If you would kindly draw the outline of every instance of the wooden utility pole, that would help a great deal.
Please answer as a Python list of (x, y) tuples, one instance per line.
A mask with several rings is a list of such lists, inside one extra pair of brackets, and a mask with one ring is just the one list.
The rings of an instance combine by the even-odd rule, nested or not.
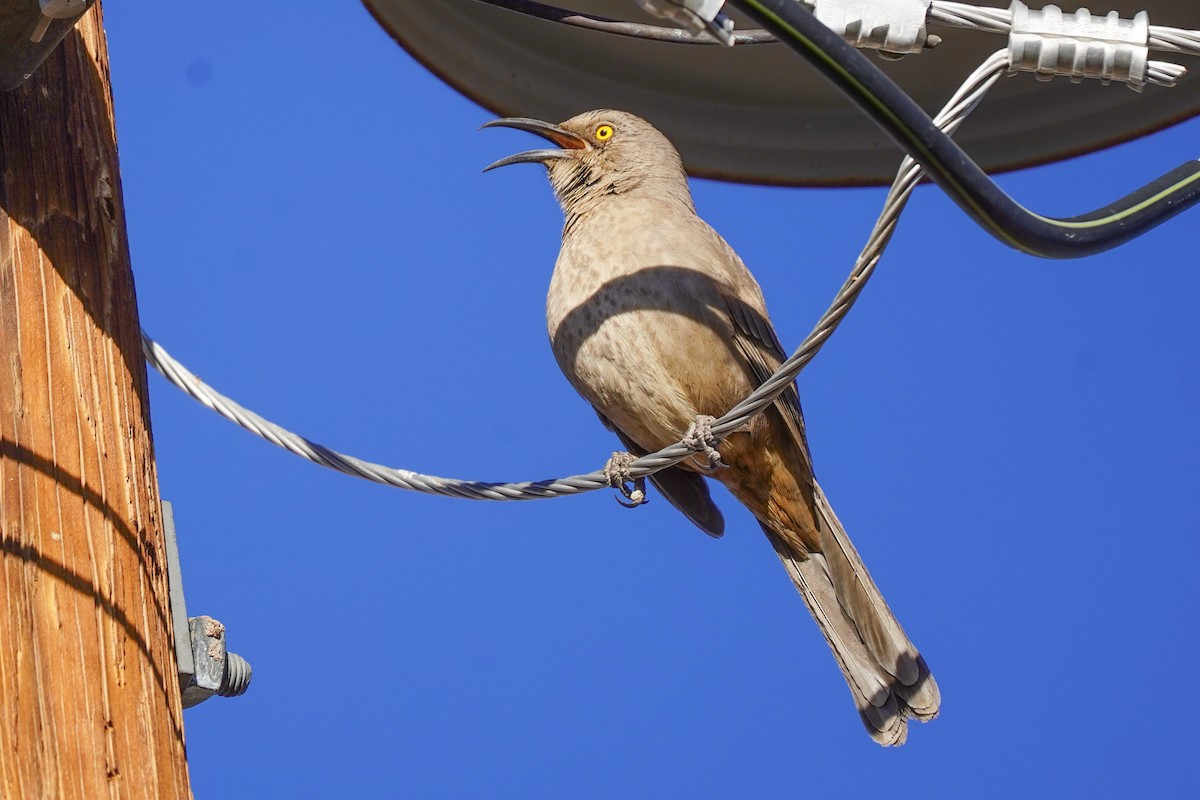
[(0, 96), (0, 799), (15, 800), (50, 798), (190, 798), (168, 602), (168, 585), (139, 326), (122, 205), (105, 37), (97, 4), (25, 85)]

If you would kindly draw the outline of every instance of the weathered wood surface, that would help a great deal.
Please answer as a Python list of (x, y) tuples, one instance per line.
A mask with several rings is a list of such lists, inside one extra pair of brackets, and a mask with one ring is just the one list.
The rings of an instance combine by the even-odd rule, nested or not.
[(167, 595), (167, 578), (137, 310), (123, 215), (105, 40), (99, 7), (93, 8), (27, 84), (0, 97), (0, 798), (190, 798)]

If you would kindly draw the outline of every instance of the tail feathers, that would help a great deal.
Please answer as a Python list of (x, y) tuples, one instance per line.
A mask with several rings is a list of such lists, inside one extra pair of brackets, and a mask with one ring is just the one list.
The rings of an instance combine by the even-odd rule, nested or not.
[(929, 669), (896, 620), (818, 486), (817, 503), (824, 523), (821, 537), (822, 553), (794, 553), (781, 536), (764, 526), (772, 544), (830, 646), (850, 688), (855, 703), (870, 736), (886, 747), (905, 743), (908, 718), (927, 721), (937, 716), (941, 695)]
[(819, 485), (815, 483), (815, 496), (818, 511), (822, 519), (822, 547), (839, 601), (854, 622), (868, 648), (877, 661), (895, 680), (894, 687), (908, 706), (911, 714), (923, 722), (936, 718), (940, 704), (940, 692), (923, 658), (909, 639), (884, 599)]

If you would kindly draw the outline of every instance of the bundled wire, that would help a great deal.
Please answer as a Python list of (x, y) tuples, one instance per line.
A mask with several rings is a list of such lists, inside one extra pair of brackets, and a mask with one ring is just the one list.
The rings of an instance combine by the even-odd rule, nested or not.
[[(579, 12), (532, 0), (477, 0), (482, 3), (536, 18), (569, 26), (637, 39), (689, 45), (721, 45), (720, 41), (705, 32), (695, 34), (679, 28), (623, 21), (601, 16)], [(1010, 9), (975, 5), (945, 0), (933, 0), (929, 9), (929, 20), (940, 25), (1007, 35), (1012, 29), (1012, 13)], [(1149, 48), (1155, 50), (1200, 56), (1200, 32), (1167, 26), (1150, 26)], [(779, 39), (771, 31), (761, 29), (735, 30), (732, 41), (737, 45), (777, 43)], [(804, 6), (812, 6), (814, 2), (808, 1)]]
[(1100, 253), (1134, 238), (1200, 202), (1200, 161), (1191, 160), (1122, 199), (1087, 214), (1061, 220), (1033, 213), (1012, 199), (881, 70), (794, 0), (731, 0), (739, 9), (763, 26), (822, 73), (922, 166), (928, 176), (983, 228), (1004, 243), (1030, 254), (1051, 258), (1074, 258)]

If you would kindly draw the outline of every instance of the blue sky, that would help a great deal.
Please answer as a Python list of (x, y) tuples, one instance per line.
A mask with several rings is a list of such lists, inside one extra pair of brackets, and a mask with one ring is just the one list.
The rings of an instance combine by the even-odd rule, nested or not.
[[(853, 314), (799, 380), (818, 476), (890, 603), (931, 666), (944, 693), (942, 718), (913, 730), (904, 749), (883, 751), (865, 736), (828, 650), (752, 518), (722, 494), (729, 532), (718, 542), (701, 535), (659, 498), (634, 512), (619, 508), (610, 493), (530, 503), (482, 503), (405, 493), (328, 472), (255, 439), (151, 375), (151, 404), (162, 497), (174, 502), (190, 613), (217, 616), (256, 672), (249, 694), (185, 712), (189, 762), (196, 797), (857, 797), (1166, 796), (1192, 788), (1192, 724), (1187, 700), (1196, 681), (1196, 487), (1200, 472), (1195, 343), (1200, 339), (1194, 210), (1115, 252), (1077, 262), (1040, 261), (998, 245), (931, 187), (919, 190), (877, 275)], [(418, 67), (355, 3), (287, 5), (111, 4), (106, 8), (125, 202), (143, 326), (202, 378), (264, 415), (329, 446), (395, 467), (480, 480), (540, 479), (598, 469), (617, 444), (557, 371), (546, 340), (543, 306), (562, 219), (539, 167), (479, 170), (535, 140), (516, 131), (477, 131), (491, 116)], [(843, 280), (882, 202), (883, 190), (791, 190), (694, 182), (697, 206), (758, 275), (785, 346), (798, 344)], [(1200, 123), (1192, 122), (1108, 152), (1002, 178), (1009, 192), (1041, 212), (1066, 215), (1093, 209), (1195, 155)]]

